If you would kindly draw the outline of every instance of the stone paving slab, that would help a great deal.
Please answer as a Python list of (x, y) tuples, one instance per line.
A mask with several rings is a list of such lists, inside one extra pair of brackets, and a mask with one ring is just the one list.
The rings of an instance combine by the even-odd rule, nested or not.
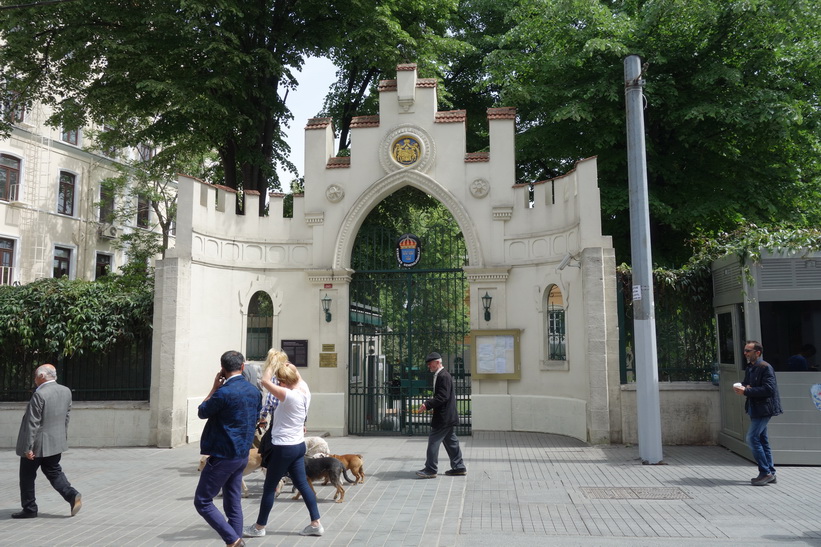
[[(426, 444), (424, 437), (327, 437), (332, 452), (362, 454), (365, 462), (365, 484), (347, 485), (344, 503), (333, 503), (333, 487), (316, 485), (325, 533), (322, 538), (303, 538), (297, 534), (309, 521), (304, 502), (282, 494), (274, 505), (266, 537), (246, 540), (249, 546), (299, 545), (492, 546), (512, 547), (542, 545), (580, 546), (723, 545), (821, 545), (821, 466), (778, 467), (778, 484), (755, 488), (748, 483), (757, 470), (752, 463), (720, 447), (664, 447), (664, 465), (642, 466), (635, 446), (592, 446), (566, 437), (533, 433), (477, 432), (461, 439), (469, 474), (464, 477), (415, 478), (414, 471), (422, 467)], [(124, 546), (160, 545), (219, 546), (223, 543), (195, 512), (192, 499), (197, 480), (198, 446), (194, 444), (174, 449), (140, 448), (74, 448), (65, 453), (62, 462), (69, 479), (83, 494), (83, 510), (71, 519), (68, 506), (40, 475), (37, 482), (40, 517), (29, 520), (12, 520), (10, 514), (19, 510), (18, 459), (10, 449), (0, 451), (4, 464), (0, 469), (0, 542), (4, 545), (60, 546), (67, 545)], [(258, 473), (247, 478), (251, 496), (242, 502), (247, 524), (256, 519), (263, 476)]]

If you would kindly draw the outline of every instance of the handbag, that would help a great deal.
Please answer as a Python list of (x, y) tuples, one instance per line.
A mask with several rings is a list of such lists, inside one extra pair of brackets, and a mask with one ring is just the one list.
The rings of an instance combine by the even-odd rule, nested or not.
[(273, 452), (272, 433), (273, 426), (271, 425), (261, 437), (259, 451), (261, 458), (261, 467), (266, 468), (267, 470), (269, 460)]

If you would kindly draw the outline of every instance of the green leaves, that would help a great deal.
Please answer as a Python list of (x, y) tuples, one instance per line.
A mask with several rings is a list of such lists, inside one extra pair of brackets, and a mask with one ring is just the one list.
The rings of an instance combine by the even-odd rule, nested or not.
[(115, 275), (105, 281), (93, 282), (63, 279), (42, 279), (23, 286), (0, 286), (0, 347), (6, 355), (0, 356), (0, 362), (13, 362), (14, 353), (52, 355), (58, 354), (69, 355), (101, 351), (121, 340), (129, 340), (142, 333), (150, 332), (153, 309), (153, 288), (150, 283), (130, 284)]

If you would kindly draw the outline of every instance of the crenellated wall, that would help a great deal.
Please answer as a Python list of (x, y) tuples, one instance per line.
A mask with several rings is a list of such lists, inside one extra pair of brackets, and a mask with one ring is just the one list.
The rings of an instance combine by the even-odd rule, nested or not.
[[(152, 436), (161, 447), (198, 439), (202, 426), (195, 409), (211, 386), (222, 351), (244, 348), (248, 300), (258, 289), (268, 293), (274, 303), (273, 340), (308, 339), (309, 365), (301, 371), (314, 392), (309, 427), (344, 435), (347, 427), (347, 326), (351, 256), (356, 235), (365, 218), (383, 199), (407, 185), (414, 186), (442, 203), (452, 214), (465, 239), (469, 264), (465, 269), (470, 291), (470, 320), (472, 329), (521, 329), (521, 380), (472, 380), (472, 410), (473, 428), (554, 432), (596, 442), (620, 440), (622, 426), (618, 380), (615, 262), (610, 238), (601, 234), (596, 158), (584, 159), (567, 175), (533, 185), (535, 200), (530, 202), (528, 185), (515, 184), (515, 108), (488, 109), (490, 144), (487, 152), (467, 152), (465, 110), (437, 111), (436, 80), (417, 77), (415, 65), (399, 65), (396, 79), (379, 82), (379, 115), (353, 118), (350, 157), (334, 158), (334, 132), (329, 119), (310, 119), (305, 129), (305, 192), (295, 199), (293, 218), (282, 218), (281, 196), (272, 194), (269, 217), (235, 214), (235, 192), (185, 177), (179, 179), (177, 245), (157, 267), (156, 329), (152, 402)], [(567, 326), (567, 359), (553, 362), (545, 354), (546, 293), (555, 285), (563, 295)], [(494, 314), (485, 322), (480, 303), (485, 292), (493, 297)], [(332, 322), (326, 322), (319, 301), (326, 294), (331, 300)], [(246, 211), (257, 211), (258, 195), (246, 195)], [(335, 365), (319, 367), (320, 356), (335, 355)]]

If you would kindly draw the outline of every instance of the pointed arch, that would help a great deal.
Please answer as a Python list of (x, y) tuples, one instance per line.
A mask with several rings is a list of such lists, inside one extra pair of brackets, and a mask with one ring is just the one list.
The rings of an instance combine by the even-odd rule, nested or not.
[(372, 185), (359, 196), (344, 218), (336, 241), (334, 261), (334, 269), (350, 268), (352, 250), (359, 229), (367, 216), (374, 207), (392, 193), (408, 184), (432, 196), (446, 207), (453, 216), (459, 226), (465, 241), (470, 266), (483, 266), (483, 256), (477, 232), (466, 209), (451, 193), (430, 177), (415, 170), (408, 169), (390, 173)]

